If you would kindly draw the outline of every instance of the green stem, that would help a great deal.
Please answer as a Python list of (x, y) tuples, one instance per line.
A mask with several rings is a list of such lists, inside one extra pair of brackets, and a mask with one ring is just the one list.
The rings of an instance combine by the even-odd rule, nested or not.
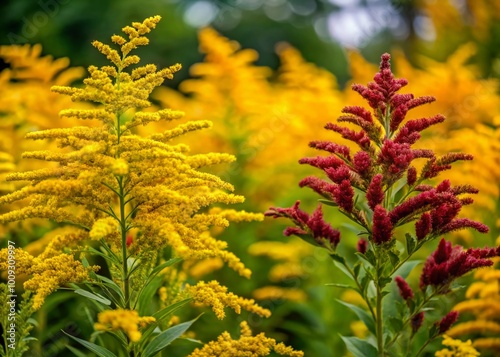
[(376, 265), (375, 269), (376, 277), (374, 282), (376, 289), (376, 324), (375, 328), (377, 343), (378, 356), (383, 357), (385, 354), (384, 348), (383, 333), (383, 322), (382, 299), (383, 299), (382, 290), (379, 283), (381, 278), (380, 254), (379, 247), (375, 247), (374, 251), (376, 258)]
[(125, 308), (130, 309), (130, 292), (128, 271), (127, 254), (127, 247), (126, 243), (127, 237), (127, 230), (125, 208), (125, 200), (123, 183), (123, 179), (120, 175), (117, 179), (119, 187), (120, 220), (122, 251), (122, 266), (123, 284), (125, 304)]
[(376, 334), (377, 342), (378, 356), (383, 357), (385, 354), (384, 350), (383, 335), (383, 329), (382, 306), (382, 302), (383, 296), (379, 285), (377, 280), (376, 285), (377, 294), (376, 297)]

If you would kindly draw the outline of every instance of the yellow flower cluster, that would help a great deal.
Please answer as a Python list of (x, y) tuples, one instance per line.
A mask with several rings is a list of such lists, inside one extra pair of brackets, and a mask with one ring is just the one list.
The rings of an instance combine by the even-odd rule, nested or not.
[(436, 352), (434, 357), (471, 357), (480, 356), (480, 354), (472, 345), (471, 341), (464, 342), (460, 340), (454, 339), (445, 334), (442, 344), (449, 347)]
[(211, 306), (211, 307), (218, 319), (223, 319), (225, 315), (224, 307), (229, 307), (239, 314), (242, 309), (259, 315), (260, 316), (268, 317), (272, 314), (270, 311), (255, 304), (255, 301), (251, 299), (245, 299), (227, 291), (227, 287), (222, 286), (215, 280), (207, 283), (202, 281), (193, 286), (187, 285), (186, 290), (193, 298), (195, 302), (204, 305)]
[[(54, 86), (52, 91), (69, 95), (73, 101), (85, 101), (101, 104), (89, 109), (65, 109), (60, 112), (60, 117), (85, 120), (96, 119), (104, 125), (96, 127), (75, 126), (65, 129), (52, 129), (29, 133), (26, 138), (34, 140), (54, 140), (60, 147), (72, 149), (61, 152), (42, 150), (23, 153), (25, 158), (56, 162), (58, 166), (8, 175), (9, 180), (29, 180), (32, 184), (23, 189), (0, 198), (0, 203), (11, 203), (28, 198), (32, 199), (28, 206), (0, 215), (0, 223), (35, 217), (53, 219), (59, 222), (70, 222), (90, 232), (90, 238), (98, 239), (118, 231), (117, 224), (126, 230), (133, 227), (141, 232), (134, 241), (134, 251), (156, 251), (170, 245), (177, 255), (187, 259), (201, 259), (218, 257), (243, 276), (249, 277), (250, 272), (233, 253), (225, 251), (227, 244), (216, 240), (206, 231), (213, 226), (227, 227), (229, 220), (245, 220), (262, 219), (261, 215), (235, 211), (215, 210), (206, 212), (205, 208), (215, 204), (230, 204), (243, 202), (244, 197), (228, 193), (234, 187), (216, 176), (203, 171), (206, 167), (235, 161), (232, 155), (213, 153), (189, 156), (187, 145), (170, 143), (172, 139), (187, 132), (212, 126), (208, 121), (189, 122), (161, 132), (152, 133), (145, 138), (133, 133), (137, 126), (160, 121), (169, 121), (183, 117), (182, 112), (165, 109), (154, 111), (140, 111), (152, 104), (147, 100), (152, 90), (180, 69), (180, 64), (158, 71), (154, 65), (139, 66), (129, 71), (129, 66), (139, 62), (139, 57), (129, 54), (135, 47), (149, 44), (145, 36), (161, 19), (155, 16), (122, 29), (129, 39), (116, 35), (111, 40), (121, 48), (116, 50), (98, 41), (92, 44), (111, 61), (112, 66), (89, 67), (90, 77), (84, 80), (85, 88)], [(126, 209), (121, 212), (119, 200)]]
[(216, 341), (212, 341), (206, 344), (200, 349), (196, 349), (187, 357), (249, 357), (268, 356), (272, 350), (278, 354), (293, 357), (300, 357), (305, 356), (303, 352), (294, 350), (290, 347), (285, 346), (283, 343), (278, 343), (273, 339), (265, 337), (263, 333), (253, 336), (247, 322), (243, 321), (240, 325), (241, 333), (239, 339), (233, 340), (230, 334), (227, 331), (220, 335)]
[[(20, 248), (16, 248), (15, 252), (16, 266), (16, 274), (26, 274), (30, 278), (24, 282), (24, 288), (34, 292), (33, 305), (34, 310), (38, 310), (43, 305), (45, 298), (58, 288), (68, 283), (78, 283), (89, 279), (89, 270), (97, 270), (99, 267), (93, 267), (85, 268), (80, 261), (74, 259), (73, 255), (65, 254), (56, 254), (52, 255), (46, 254), (34, 257), (24, 250)], [(0, 270), (7, 271), (8, 250), (3, 248), (0, 252)]]
[(97, 331), (122, 331), (127, 334), (128, 338), (133, 342), (138, 342), (141, 338), (141, 332), (138, 330), (156, 321), (155, 317), (149, 316), (140, 317), (137, 311), (133, 310), (119, 309), (114, 310), (107, 310), (103, 311), (98, 314), (98, 322), (94, 324), (94, 329)]

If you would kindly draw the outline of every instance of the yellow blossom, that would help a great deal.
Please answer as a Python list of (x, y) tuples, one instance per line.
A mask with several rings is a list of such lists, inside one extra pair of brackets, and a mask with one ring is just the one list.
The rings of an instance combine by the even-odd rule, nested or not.
[(301, 351), (298, 351), (286, 346), (282, 343), (278, 343), (273, 339), (265, 337), (263, 333), (253, 336), (247, 322), (243, 321), (240, 325), (241, 333), (238, 340), (233, 340), (228, 332), (221, 334), (216, 341), (212, 341), (206, 344), (201, 348), (196, 349), (187, 357), (226, 357), (267, 356), (273, 349), (277, 354), (293, 357), (301, 357), (305, 354)]
[[(26, 274), (30, 278), (24, 282), (24, 289), (35, 292), (33, 303), (33, 308), (36, 310), (40, 309), (44, 302), (46, 297), (60, 287), (68, 283), (77, 283), (89, 279), (88, 270), (98, 270), (98, 267), (85, 268), (80, 261), (75, 260), (73, 256), (65, 253), (51, 256), (44, 256), (34, 257), (19, 247), (15, 249), (16, 266), (16, 274)], [(0, 269), (7, 271), (7, 262), (8, 252), (7, 248), (0, 250)]]
[(98, 331), (122, 331), (127, 334), (128, 338), (133, 342), (138, 342), (141, 338), (141, 334), (138, 328), (143, 328), (147, 325), (156, 321), (155, 317), (149, 316), (139, 317), (138, 312), (134, 310), (118, 309), (114, 310), (107, 310), (103, 311), (98, 314), (98, 322), (94, 324), (94, 329)]
[(243, 309), (261, 316), (268, 317), (271, 315), (270, 311), (255, 304), (254, 300), (240, 297), (230, 292), (228, 292), (226, 287), (222, 286), (215, 280), (207, 283), (202, 281), (193, 286), (187, 286), (186, 289), (193, 298), (195, 302), (205, 305), (211, 306), (218, 319), (223, 319), (225, 316), (224, 308), (229, 307), (239, 314)]
[(447, 335), (444, 335), (442, 344), (449, 347), (436, 352), (434, 357), (471, 357), (480, 356), (479, 352), (473, 347), (471, 340), (465, 342), (458, 340), (452, 338)]

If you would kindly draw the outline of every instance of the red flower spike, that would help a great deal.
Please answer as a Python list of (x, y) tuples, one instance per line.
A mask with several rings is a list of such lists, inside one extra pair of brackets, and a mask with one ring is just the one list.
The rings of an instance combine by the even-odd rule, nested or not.
[(390, 128), (392, 132), (396, 131), (399, 126), (403, 121), (404, 120), (409, 109), (406, 105), (401, 105), (397, 107), (391, 112), (391, 115)]
[(347, 146), (341, 145), (327, 141), (311, 141), (309, 144), (310, 147), (315, 148), (320, 150), (324, 150), (331, 153), (336, 154), (343, 156), (346, 160), (351, 161), (350, 152), (350, 150)]
[(475, 194), (479, 193), (479, 190), (475, 188), (470, 185), (461, 185), (457, 186), (454, 186), (451, 190), (451, 191), (455, 196), (466, 193), (471, 194)]
[(344, 180), (337, 186), (334, 192), (334, 197), (335, 201), (339, 207), (350, 213), (352, 212), (354, 205), (353, 198), (354, 200), (354, 191), (351, 185), (350, 180)]
[(322, 239), (326, 239), (333, 247), (337, 246), (340, 240), (340, 231), (333, 229), (331, 225), (327, 223), (323, 220), (323, 215), (321, 205), (318, 206), (308, 221), (307, 224), (313, 235), (313, 236), (318, 243), (323, 244)]
[(452, 221), (440, 229), (439, 234), (443, 234), (462, 229), (468, 228), (472, 228), (476, 230), (481, 233), (489, 233), (489, 227), (482, 223), (465, 218), (460, 218)]
[(442, 239), (439, 244), (437, 249), (426, 261), (420, 279), (420, 286), (422, 290), (429, 285), (438, 287), (448, 285), (455, 279), (466, 274), (474, 269), (493, 265), (493, 263), (489, 258), (500, 255), (500, 249), (494, 248), (471, 249), (464, 251), (462, 247), (458, 245), (453, 248), (451, 243)]
[(388, 175), (398, 177), (408, 168), (410, 164), (414, 157), (411, 149), (409, 144), (402, 144), (396, 143), (388, 139), (385, 139), (378, 158), (378, 163), (382, 164), (387, 170)]
[(417, 185), (414, 189), (416, 191), (422, 192), (434, 190), (434, 187), (431, 185), (423, 184), (419, 184), (421, 185)]
[(370, 150), (370, 139), (364, 131), (356, 132), (350, 129), (343, 127), (337, 125), (332, 123), (325, 124), (325, 129), (334, 131), (340, 134), (345, 139), (352, 141), (360, 146), (364, 150)]
[(439, 192), (446, 192), (450, 190), (451, 186), (450, 180), (446, 179), (436, 186), (436, 191)]
[(392, 232), (393, 226), (385, 208), (380, 205), (377, 205), (374, 210), (373, 218), (372, 235), (373, 241), (377, 244), (379, 244), (390, 241), (392, 237)]
[(413, 144), (420, 138), (420, 132), (433, 125), (443, 122), (445, 119), (445, 117), (441, 115), (437, 115), (431, 118), (425, 118), (413, 120), (408, 121), (399, 131), (395, 138), (394, 137), (394, 142), (400, 143), (404, 143)]
[(368, 241), (362, 238), (360, 238), (357, 243), (357, 247), (356, 247), (358, 252), (362, 254), (365, 254), (367, 250), (368, 246)]
[(301, 164), (308, 164), (315, 167), (322, 169), (328, 168), (329, 167), (333, 167), (335, 168), (339, 166), (344, 165), (344, 163), (340, 158), (330, 155), (332, 156), (326, 156), (308, 157), (300, 159), (299, 162)]
[(328, 199), (332, 199), (337, 189), (336, 186), (324, 180), (318, 178), (314, 176), (309, 176), (299, 181), (299, 187), (303, 187), (305, 186), (309, 187), (319, 194)]
[(356, 171), (360, 176), (365, 177), (366, 177), (369, 172), (372, 165), (372, 161), (370, 156), (367, 152), (363, 151), (359, 151), (354, 155), (353, 162), (354, 167)]
[(447, 202), (443, 203), (439, 205), (434, 209), (430, 212), (432, 224), (433, 231), (439, 232), (457, 216), (462, 206), (459, 200), (454, 197)]
[(411, 100), (414, 98), (414, 95), (409, 93), (405, 94), (394, 94), (390, 101), (390, 104), (392, 108), (396, 108), (402, 105), (406, 105)]
[(434, 153), (432, 150), (420, 149), (412, 149), (413, 159), (422, 158), (428, 158), (430, 159), (435, 157)]
[(439, 330), (438, 334), (442, 334), (449, 330), (453, 324), (458, 320), (459, 315), (458, 311), (451, 310), (438, 324)]
[(456, 152), (454, 153), (449, 153), (444, 155), (436, 161), (437, 166), (438, 165), (448, 165), (457, 161), (464, 160), (464, 161), (468, 161), (473, 160), (473, 155), (462, 153)]
[(424, 320), (424, 312), (422, 311), (412, 317), (411, 321), (411, 325), (413, 334), (415, 334), (419, 329), (422, 325)]
[(382, 174), (376, 174), (372, 179), (367, 191), (366, 196), (368, 203), (369, 207), (374, 210), (376, 206), (382, 203), (385, 197), (382, 184), (383, 176)]
[(422, 192), (415, 196), (408, 199), (396, 207), (390, 212), (391, 222), (395, 224), (404, 218), (416, 211), (435, 204), (437, 199), (437, 195), (434, 189), (430, 189), (432, 190)]
[(420, 241), (426, 237), (431, 231), (432, 229), (432, 225), (431, 218), (430, 214), (426, 212), (421, 215), (420, 219), (416, 222), (415, 227), (418, 242), (419, 241)]
[(351, 114), (370, 124), (373, 124), (373, 119), (370, 111), (369, 111), (362, 107), (358, 106), (347, 106), (342, 109), (342, 113), (346, 113)]
[(417, 171), (415, 167), (412, 166), (408, 168), (407, 175), (407, 184), (408, 186), (412, 186), (415, 184), (417, 177)]
[(331, 181), (339, 185), (342, 181), (346, 180), (350, 181), (351, 175), (350, 177), (350, 172), (349, 168), (345, 165), (341, 166), (337, 167), (339, 168), (327, 168), (324, 170), (328, 177)]
[(413, 290), (411, 288), (402, 276), (398, 276), (394, 279), (398, 287), (400, 295), (404, 300), (408, 300), (413, 298), (414, 296)]
[(432, 96), (420, 96), (422, 97), (415, 98), (410, 100), (406, 105), (407, 105), (409, 109), (412, 109), (418, 106), (433, 102), (437, 99), (436, 98)]

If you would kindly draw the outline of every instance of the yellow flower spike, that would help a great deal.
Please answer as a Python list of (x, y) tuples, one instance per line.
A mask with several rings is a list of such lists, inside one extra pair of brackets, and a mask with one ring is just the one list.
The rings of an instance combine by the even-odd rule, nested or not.
[(134, 310), (120, 309), (108, 310), (103, 311), (98, 314), (98, 322), (94, 324), (94, 329), (97, 331), (122, 331), (127, 334), (131, 342), (137, 342), (141, 339), (142, 335), (139, 330), (139, 328), (143, 328), (157, 320), (151, 316), (139, 317), (138, 312)]
[(92, 227), (89, 233), (89, 237), (93, 240), (99, 240), (104, 238), (109, 235), (118, 231), (119, 229), (119, 224), (114, 217), (108, 217), (97, 220)]
[(444, 335), (442, 344), (449, 347), (436, 352), (434, 357), (471, 357), (480, 356), (480, 354), (473, 346), (471, 339), (465, 342), (460, 340), (453, 339), (448, 335)]
[(237, 313), (241, 313), (241, 309), (257, 314), (264, 317), (268, 317), (272, 314), (270, 311), (255, 304), (255, 301), (251, 299), (245, 299), (227, 291), (227, 287), (221, 286), (216, 280), (206, 283), (202, 281), (194, 286), (187, 285), (186, 290), (193, 298), (195, 302), (204, 305), (212, 306), (211, 307), (218, 319), (223, 319), (225, 316), (224, 308), (229, 307)]
[(268, 356), (273, 349), (277, 354), (292, 357), (303, 357), (305, 353), (297, 351), (290, 347), (286, 346), (282, 343), (277, 343), (274, 339), (268, 338), (262, 333), (255, 336), (252, 335), (252, 332), (246, 321), (240, 322), (240, 336), (238, 340), (233, 340), (228, 332), (224, 332), (218, 337), (216, 341), (212, 341), (206, 344), (201, 348), (196, 349), (187, 357), (246, 357), (250, 356), (254, 357), (263, 356)]
[[(21, 248), (17, 248), (15, 252), (16, 262), (16, 274), (25, 274), (31, 277), (24, 283), (24, 289), (35, 292), (33, 309), (37, 310), (40, 309), (44, 302), (46, 297), (60, 287), (68, 283), (76, 283), (87, 280), (89, 278), (88, 274), (89, 270), (98, 270), (97, 266), (85, 268), (80, 261), (76, 261), (72, 255), (66, 254), (60, 254), (49, 256), (43, 254), (38, 257), (34, 257)], [(7, 266), (8, 250), (3, 248), (0, 252), (0, 269), (6, 272)]]

